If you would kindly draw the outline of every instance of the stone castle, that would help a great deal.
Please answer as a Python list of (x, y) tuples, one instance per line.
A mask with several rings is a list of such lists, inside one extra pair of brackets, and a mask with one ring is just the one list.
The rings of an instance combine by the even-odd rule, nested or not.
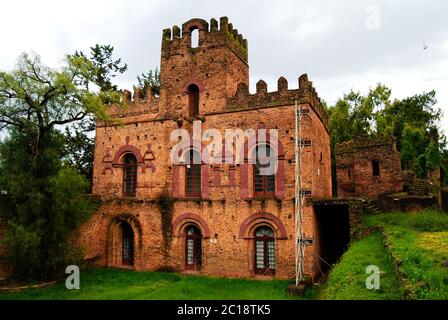
[[(316, 92), (306, 74), (299, 77), (295, 89), (290, 89), (284, 76), (279, 78), (277, 91), (268, 92), (266, 82), (260, 80), (256, 86), (256, 94), (249, 93), (248, 43), (224, 16), (219, 22), (213, 18), (209, 23), (201, 19), (193, 19), (179, 26), (163, 30), (160, 71), (161, 89), (157, 97), (149, 88), (146, 93), (139, 89), (123, 92), (123, 101), (127, 108), (111, 107), (110, 114), (117, 123), (97, 123), (94, 158), (93, 194), (101, 199), (100, 209), (80, 230), (80, 242), (86, 250), (86, 258), (96, 261), (101, 266), (130, 268), (138, 270), (174, 270), (183, 272), (238, 277), (265, 277), (292, 278), (295, 273), (295, 170), (295, 109), (297, 103), (304, 115), (302, 121), (302, 135), (304, 143), (302, 176), (305, 196), (315, 199), (332, 197), (330, 141), (327, 125), (327, 116)], [(178, 128), (192, 133), (194, 125), (200, 120), (202, 132), (216, 128), (225, 137), (225, 130), (265, 130), (267, 140), (252, 143), (244, 139), (243, 163), (209, 163), (204, 161), (197, 147), (207, 148), (210, 143), (193, 136), (188, 146), (187, 157), (180, 163), (172, 163), (170, 156), (175, 143), (171, 139), (172, 132)], [(317, 258), (321, 253), (318, 222), (311, 202), (306, 202), (304, 210), (304, 233), (307, 243), (304, 261), (305, 273), (313, 277), (319, 274), (321, 261)], [(248, 159), (262, 149), (275, 155), (276, 173), (262, 176), (259, 162), (251, 163)], [(270, 129), (278, 132), (277, 148), (270, 148)], [(215, 159), (234, 156), (225, 146)], [(192, 44), (192, 32), (198, 32), (199, 42), (197, 46)]]
[[(286, 78), (279, 77), (276, 91), (268, 92), (266, 81), (257, 81), (255, 94), (249, 92), (248, 42), (224, 16), (218, 20), (192, 19), (181, 26), (163, 30), (160, 69), (160, 93), (135, 88), (133, 93), (123, 90), (121, 106), (111, 106), (108, 111), (113, 122), (97, 122), (94, 153), (93, 196), (98, 199), (99, 209), (75, 234), (74, 240), (83, 247), (86, 260), (103, 267), (126, 268), (136, 270), (168, 270), (186, 273), (239, 277), (292, 279), (295, 275), (296, 228), (295, 224), (296, 110), (301, 109), (302, 181), (301, 195), (305, 198), (303, 212), (304, 274), (315, 280), (337, 262), (352, 240), (362, 237), (366, 231), (362, 223), (363, 212), (412, 211), (435, 205), (435, 197), (430, 193), (441, 181), (440, 169), (432, 172), (430, 179), (417, 179), (413, 173), (401, 171), (400, 157), (392, 137), (361, 137), (335, 146), (334, 181), (338, 198), (332, 198), (332, 166), (327, 114), (307, 74), (300, 75), (294, 89), (290, 89)], [(0, 240), (6, 236), (7, 222), (2, 213), (8, 211), (0, 196)], [(4, 256), (5, 249), (0, 243), (0, 280), (10, 272)], [(440, 193), (441, 208), (446, 206), (447, 193)], [(272, 160), (275, 170), (268, 172)], [(262, 161), (268, 155), (269, 165)]]

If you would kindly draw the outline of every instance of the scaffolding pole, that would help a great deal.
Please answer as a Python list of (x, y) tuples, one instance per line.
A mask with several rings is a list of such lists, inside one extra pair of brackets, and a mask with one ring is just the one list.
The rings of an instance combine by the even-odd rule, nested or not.
[(304, 260), (305, 246), (303, 232), (303, 216), (304, 194), (302, 191), (302, 155), (303, 151), (302, 128), (301, 124), (303, 113), (297, 101), (295, 101), (295, 286), (299, 285), (303, 278), (304, 272)]

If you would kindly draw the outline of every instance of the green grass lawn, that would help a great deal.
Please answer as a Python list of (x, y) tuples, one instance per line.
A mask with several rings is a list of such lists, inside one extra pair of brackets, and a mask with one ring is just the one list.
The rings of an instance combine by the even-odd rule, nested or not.
[[(137, 272), (128, 270), (106, 269), (94, 269), (81, 272), (81, 290), (66, 290), (64, 283), (38, 289), (29, 289), (18, 292), (0, 293), (0, 299), (38, 299), (49, 300), (82, 299), (99, 299), (122, 300), (128, 299), (173, 300), (179, 299), (206, 300), (260, 300), (308, 299), (351, 300), (380, 299), (387, 300), (403, 299), (404, 291), (397, 279), (389, 255), (389, 249), (401, 262), (400, 269), (410, 281), (416, 299), (448, 299), (448, 270), (442, 263), (448, 260), (448, 214), (426, 211), (421, 213), (389, 213), (366, 216), (366, 225), (379, 226), (385, 231), (388, 250), (384, 246), (384, 239), (380, 232), (375, 232), (363, 239), (352, 244), (336, 266), (332, 270), (326, 283), (319, 287), (307, 290), (304, 298), (288, 296), (286, 292), (289, 282), (278, 280), (261, 281), (257, 280), (196, 276), (157, 272)], [(377, 265), (380, 270), (380, 290), (367, 290), (365, 283), (367, 278), (366, 269), (370, 265)]]
[[(364, 239), (353, 243), (349, 249), (342, 257), (340, 261), (332, 270), (327, 281), (323, 286), (319, 297), (320, 299), (337, 300), (396, 300), (403, 299), (403, 290), (398, 284), (392, 264), (384, 247), (382, 237), (379, 232), (375, 232)], [(370, 275), (366, 273), (366, 268), (371, 265), (375, 265), (379, 267), (380, 271), (380, 288), (377, 290), (370, 290), (366, 288), (366, 279)]]
[(381, 226), (384, 230), (389, 247), (389, 249), (400, 262), (400, 270), (410, 282), (410, 286), (409, 290), (415, 294), (415, 298), (422, 299), (439, 299), (444, 300), (448, 299), (448, 268), (442, 265), (448, 260), (448, 214), (427, 210), (419, 213), (387, 213), (379, 215), (371, 215), (366, 218), (366, 224), (373, 226)]
[[(326, 284), (320, 287), (307, 290), (304, 298), (287, 296), (286, 292), (289, 282), (279, 280), (259, 281), (261, 280), (232, 279), (184, 275), (172, 273), (150, 272), (136, 272), (127, 270), (107, 269), (95, 269), (81, 272), (81, 290), (68, 291), (63, 283), (39, 289), (30, 289), (12, 293), (0, 293), (0, 299), (109, 299), (113, 300), (134, 299), (202, 299), (213, 300), (236, 299), (249, 300), (266, 299), (270, 300), (297, 299), (399, 299), (403, 297), (402, 291), (396, 281), (392, 267), (383, 245), (381, 235), (377, 232), (364, 239), (353, 244), (332, 271)], [(379, 266), (381, 271), (381, 287), (379, 291), (366, 290), (365, 281), (368, 276), (365, 272), (366, 267), (372, 264)]]
[[(232, 279), (196, 276), (157, 272), (138, 272), (125, 270), (107, 269), (96, 269), (81, 272), (81, 290), (67, 290), (64, 283), (38, 289), (29, 289), (13, 293), (0, 293), (0, 299), (32, 299), (55, 300), (77, 299), (84, 300), (96, 299), (121, 300), (175, 300), (179, 299), (196, 300), (232, 300), (236, 299), (249, 300), (257, 300), (262, 299), (273, 300), (296, 299), (300, 298), (288, 296), (286, 292), (289, 282), (277, 280), (263, 281), (240, 279)], [(308, 297), (313, 294), (313, 289), (307, 293)]]

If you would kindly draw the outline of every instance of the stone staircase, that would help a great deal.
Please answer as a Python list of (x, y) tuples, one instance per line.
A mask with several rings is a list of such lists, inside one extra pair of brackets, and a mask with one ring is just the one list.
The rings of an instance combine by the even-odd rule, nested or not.
[(375, 214), (379, 214), (383, 212), (384, 212), (381, 208), (376, 200), (370, 200), (370, 199), (364, 201), (364, 211), (370, 213)]

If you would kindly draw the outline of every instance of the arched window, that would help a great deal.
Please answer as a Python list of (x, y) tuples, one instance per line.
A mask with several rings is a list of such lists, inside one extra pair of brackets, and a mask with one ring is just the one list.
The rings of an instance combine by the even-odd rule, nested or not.
[(199, 30), (197, 28), (193, 28), (195, 29), (192, 29), (190, 34), (191, 38), (191, 48), (197, 48), (199, 45)]
[(198, 227), (194, 225), (191, 225), (186, 228), (185, 234), (186, 232), (185, 251), (185, 265), (186, 269), (201, 270), (202, 264), (202, 236), (201, 232)]
[(269, 160), (270, 156), (275, 154), (270, 146), (265, 144), (261, 144), (256, 147), (256, 162), (254, 165), (254, 172), (253, 176), (254, 180), (254, 196), (273, 196), (275, 193), (275, 162), (273, 165)]
[(185, 161), (186, 165), (185, 182), (185, 196), (188, 197), (198, 198), (201, 197), (201, 156), (199, 152), (195, 150), (189, 149)]
[(190, 84), (187, 89), (189, 100), (189, 116), (192, 117), (199, 115), (199, 87), (194, 84)]
[(275, 239), (273, 230), (270, 227), (264, 226), (255, 229), (255, 256), (254, 260), (255, 266), (255, 274), (259, 275), (274, 274), (275, 272)]
[(134, 263), (134, 235), (133, 231), (131, 227), (128, 223), (124, 222), (121, 224), (122, 238), (122, 264), (125, 265), (133, 265)]
[(135, 196), (136, 187), (137, 181), (137, 160), (136, 158), (133, 154), (129, 153), (124, 156), (123, 173), (123, 192), (125, 196)]

